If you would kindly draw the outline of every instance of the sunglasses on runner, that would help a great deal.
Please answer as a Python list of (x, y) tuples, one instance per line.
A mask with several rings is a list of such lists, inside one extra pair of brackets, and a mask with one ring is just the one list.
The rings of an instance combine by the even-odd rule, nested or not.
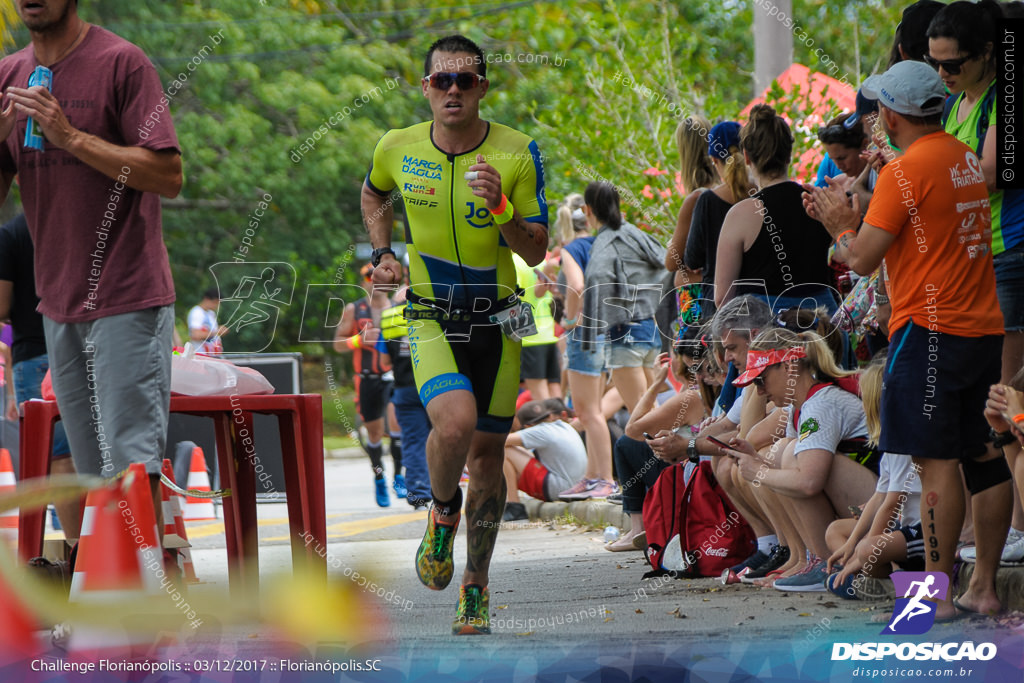
[(461, 91), (471, 90), (477, 87), (485, 78), (473, 72), (436, 72), (424, 78), (429, 82), (431, 87), (444, 91), (449, 90), (454, 82)]
[(940, 67), (951, 75), (960, 75), (963, 65), (976, 57), (970, 56), (953, 60), (936, 60), (926, 53), (923, 58), (926, 63), (936, 70)]

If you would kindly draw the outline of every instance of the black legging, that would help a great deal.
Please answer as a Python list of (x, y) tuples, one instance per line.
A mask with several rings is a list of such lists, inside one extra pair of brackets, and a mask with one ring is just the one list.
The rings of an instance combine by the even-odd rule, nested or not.
[(646, 442), (634, 440), (623, 435), (614, 444), (614, 462), (617, 475), (622, 489), (624, 513), (641, 513), (647, 490), (653, 486), (664, 468), (670, 465), (656, 456)]

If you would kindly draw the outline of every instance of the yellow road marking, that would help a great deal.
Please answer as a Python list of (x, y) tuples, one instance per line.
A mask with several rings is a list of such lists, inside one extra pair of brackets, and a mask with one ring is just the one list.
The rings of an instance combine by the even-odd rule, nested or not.
[[(201, 538), (224, 534), (224, 526), (223, 522), (216, 522), (194, 527), (189, 527), (189, 523), (186, 523), (186, 528), (189, 539), (197, 538)], [(280, 518), (260, 519), (257, 523), (259, 527), (284, 525), (288, 525), (288, 517)], [(327, 515), (328, 519), (350, 515), (354, 513), (336, 513)]]
[[(333, 524), (327, 527), (328, 539), (342, 538), (402, 524), (412, 521), (425, 519), (426, 511), (417, 511), (403, 514), (378, 517), (365, 520), (358, 520)], [(217, 522), (186, 529), (190, 539), (195, 539), (219, 535), (224, 533), (224, 526), (222, 522)], [(289, 518), (258, 519), (258, 527), (287, 525)], [(260, 539), (264, 542), (290, 540), (291, 536), (274, 536)], [(353, 513), (340, 513), (328, 515), (328, 519), (348, 515)]]
[[(338, 523), (327, 527), (328, 539), (336, 539), (360, 534), (375, 530), (391, 527), (412, 521), (423, 520), (427, 511), (418, 511), (403, 514), (378, 517), (369, 519)], [(290, 536), (279, 536), (260, 539), (264, 541), (276, 541), (289, 540)]]

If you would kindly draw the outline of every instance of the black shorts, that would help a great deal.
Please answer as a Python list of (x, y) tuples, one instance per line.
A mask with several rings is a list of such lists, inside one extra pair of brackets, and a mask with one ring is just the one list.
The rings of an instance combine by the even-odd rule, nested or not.
[(360, 416), (364, 422), (370, 422), (382, 418), (387, 404), (390, 400), (393, 382), (384, 380), (379, 376), (373, 376), (361, 375), (359, 379), (358, 396), (358, 407)]
[(912, 526), (904, 526), (897, 529), (904, 537), (907, 547), (907, 559), (896, 563), (903, 569), (907, 571), (925, 571), (925, 542), (923, 538), (922, 527), (920, 523)]
[(550, 383), (561, 383), (561, 360), (559, 351), (556, 343), (552, 343), (527, 347), (523, 345), (521, 357), (521, 380), (545, 379)]
[(983, 414), (990, 386), (1000, 381), (1002, 336), (961, 337), (931, 330), (910, 322), (892, 335), (884, 373), (881, 413), (882, 426), (879, 450), (933, 459), (974, 459), (985, 452), (989, 428)]

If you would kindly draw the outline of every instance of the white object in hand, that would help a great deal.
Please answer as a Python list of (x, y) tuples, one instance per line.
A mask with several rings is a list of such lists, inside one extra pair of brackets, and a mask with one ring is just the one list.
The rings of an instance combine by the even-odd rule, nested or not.
[(466, 181), (473, 181), (478, 179), (479, 172), (475, 171), (467, 171), (464, 177)]

